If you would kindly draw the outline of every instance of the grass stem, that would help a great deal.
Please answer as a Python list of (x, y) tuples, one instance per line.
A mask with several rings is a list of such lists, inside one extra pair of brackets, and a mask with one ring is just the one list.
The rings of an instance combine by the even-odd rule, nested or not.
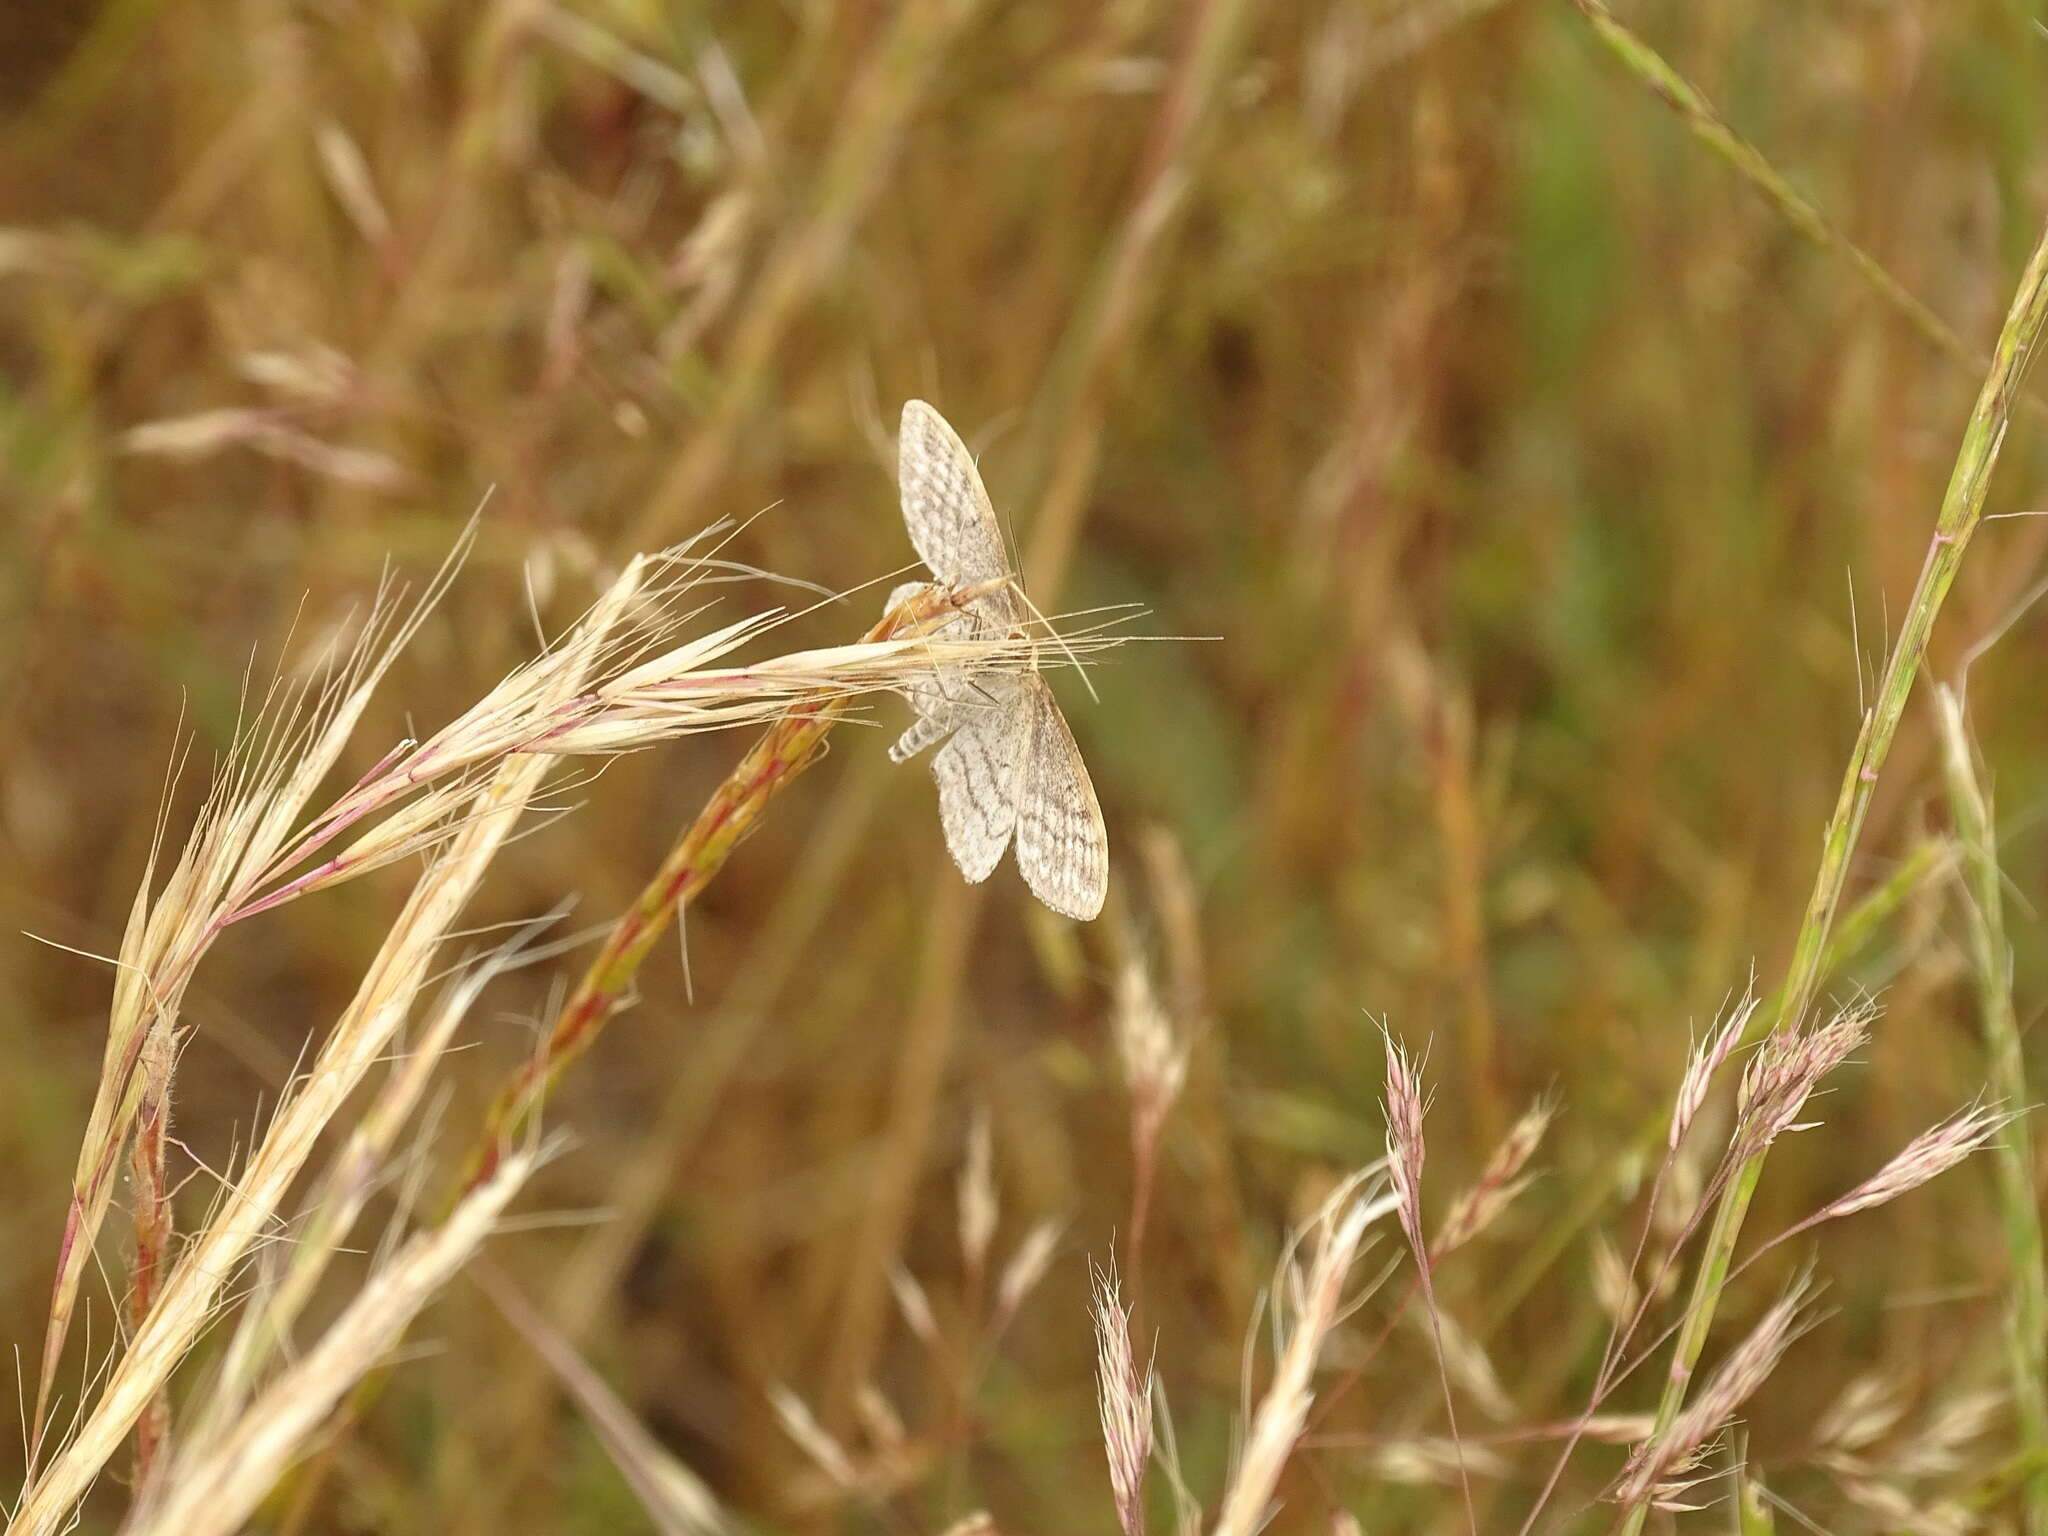
[[(1994, 349), (1992, 363), (1971, 413), (1923, 566), (1878, 689), (1849, 758), (1836, 808), (1826, 828), (1819, 871), (1795, 945), (1780, 1018), (1796, 1023), (1811, 1007), (1824, 971), (1822, 963), (1852, 857), (1885, 762), (1918, 675), (1932, 629), (1982, 515), (1985, 499), (2024, 376), (2048, 316), (2048, 229), (2044, 231), (2024, 271)], [(1724, 1193), (1689, 1297), (1651, 1438), (1667, 1430), (1685, 1403), (1688, 1384), (1711, 1326), (1748, 1205), (1760, 1177), (1764, 1151), (1746, 1160)], [(1629, 1510), (1621, 1527), (1626, 1536), (1641, 1531), (1648, 1505), (1639, 1503)]]
[(2012, 998), (2010, 961), (2003, 915), (2003, 893), (1991, 796), (1980, 778), (1967, 734), (1962, 699), (1945, 686), (1937, 691), (1950, 802), (1962, 853), (1961, 878), (1967, 899), (1971, 958), (1977, 980), (1991, 1096), (2010, 1113), (1997, 1135), (1993, 1165), (2011, 1273), (2006, 1292), (2005, 1339), (2009, 1381), (2021, 1442), (2014, 1450), (2030, 1467), (2020, 1488), (2028, 1536), (2048, 1536), (2048, 1277), (2025, 1111), (2028, 1095), (2020, 1036)]

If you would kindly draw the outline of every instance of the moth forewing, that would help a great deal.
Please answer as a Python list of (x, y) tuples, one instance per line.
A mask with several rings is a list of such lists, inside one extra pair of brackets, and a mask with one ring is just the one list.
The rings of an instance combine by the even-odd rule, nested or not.
[(905, 403), (899, 434), (899, 488), (904, 519), (914, 547), (940, 581), (954, 587), (1003, 578), (1010, 574), (1000, 526), (971, 454), (952, 428), (934, 408), (918, 399)]

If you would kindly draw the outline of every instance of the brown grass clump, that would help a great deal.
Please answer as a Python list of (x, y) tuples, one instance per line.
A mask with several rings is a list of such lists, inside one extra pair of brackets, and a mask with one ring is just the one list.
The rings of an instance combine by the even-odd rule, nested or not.
[[(56, 1530), (132, 1428), (140, 1505), (180, 1529), (203, 1509), (226, 1530), (248, 1515), (308, 1435), (472, 1250), (534, 1165), (525, 1155), (501, 1178), (502, 1153), (528, 1128), (542, 1093), (610, 1012), (658, 925), (642, 906), (601, 954), (602, 1004), (564, 1014), (537, 1076), (520, 1078), (486, 1119), (479, 1155), (442, 1232), (421, 1236), (324, 1336), (317, 1350), (244, 1410), (249, 1428), (216, 1414), (202, 1452), (173, 1476), (160, 1466), (169, 1427), (164, 1384), (218, 1313), (226, 1286), (275, 1219), (322, 1133), (342, 1125), (350, 1093), (396, 1036), (429, 977), (427, 963), (554, 763), (577, 754), (625, 752), (680, 733), (767, 718), (794, 689), (806, 696), (741, 764), (732, 796), (719, 798), (656, 884), (661, 916), (708, 879), (773, 790), (805, 765), (834, 716), (854, 692), (909, 685), (934, 665), (964, 673), (1018, 661), (1028, 641), (923, 637), (918, 625), (950, 611), (947, 593), (913, 596), (857, 644), (733, 666), (725, 656), (776, 618), (745, 619), (700, 640), (667, 646), (668, 612), (691, 587), (695, 564), (680, 554), (633, 563), (571, 634), (425, 743), (402, 743), (324, 810), (307, 806), (424, 608), (381, 643), (382, 614), (304, 712), (297, 698), (258, 718), (161, 892), (146, 873), (120, 963), (107, 1062), (60, 1253), (35, 1410), (29, 1481), (12, 1529)], [(205, 951), (225, 928), (418, 853), (430, 861), (357, 995), (173, 1267), (162, 1150), (183, 991)], [(142, 1204), (128, 1290), (131, 1332), (90, 1409), (40, 1465), (53, 1384), (79, 1288), (123, 1143), (131, 1145)], [(316, 1267), (344, 1240), (367, 1192), (448, 1034), (444, 1027), (357, 1129), (327, 1197), (343, 1204), (314, 1212), (315, 1245), (299, 1249), (277, 1314), (256, 1335), (259, 1349), (288, 1333)]]

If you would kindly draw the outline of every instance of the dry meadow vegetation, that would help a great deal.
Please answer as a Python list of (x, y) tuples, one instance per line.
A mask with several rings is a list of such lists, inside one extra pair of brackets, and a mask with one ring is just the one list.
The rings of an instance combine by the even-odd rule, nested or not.
[[(645, 0), (106, 0), (0, 8), (0, 1289), (20, 1407), (0, 1450), (7, 1532), (772, 1532), (2008, 1532), (2048, 1536), (2048, 1327), (2038, 1127), (2048, 784), (2048, 376), (2025, 376), (2048, 315), (2048, 30), (2029, 1), (1247, 0), (706, 6)], [(944, 853), (930, 775), (884, 750), (940, 675), (989, 698), (1033, 665), (1055, 686), (1103, 805), (1113, 862), (1103, 915), (1077, 924), (1033, 903), (1012, 862), (968, 886)], [(909, 397), (933, 401), (975, 450), (1042, 626), (999, 635), (962, 622), (988, 590), (918, 579), (896, 498), (894, 430)]]

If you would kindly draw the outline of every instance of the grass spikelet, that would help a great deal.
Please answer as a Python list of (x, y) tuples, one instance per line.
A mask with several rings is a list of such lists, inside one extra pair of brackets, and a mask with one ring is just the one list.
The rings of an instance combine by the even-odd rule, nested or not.
[(1813, 1028), (1783, 1027), (1766, 1038), (1744, 1075), (1729, 1153), (1740, 1164), (1761, 1156), (1782, 1134), (1811, 1127), (1799, 1119), (1818, 1084), (1868, 1039), (1868, 1024), (1875, 1016), (1875, 1006), (1864, 1004), (1838, 1012)]
[(839, 1440), (827, 1431), (803, 1399), (779, 1382), (769, 1389), (770, 1404), (788, 1437), (833, 1484), (844, 1490), (853, 1490), (858, 1484), (859, 1478), (851, 1456)]
[(924, 1288), (910, 1272), (898, 1264), (891, 1267), (890, 1286), (906, 1325), (917, 1339), (929, 1349), (938, 1350), (941, 1345), (941, 1337), (928, 1295)]
[(1042, 1280), (1053, 1259), (1062, 1230), (1062, 1223), (1048, 1220), (1038, 1223), (1028, 1231), (1002, 1270), (996, 1288), (992, 1325), (998, 1333), (1007, 1325)]
[(1864, 1450), (1891, 1432), (1902, 1419), (1910, 1402), (1902, 1384), (1886, 1372), (1874, 1371), (1853, 1378), (1823, 1413), (1814, 1429), (1814, 1443), (1823, 1454), (1855, 1453)]
[(1441, 1224), (1430, 1253), (1435, 1264), (1485, 1231), (1527, 1186), (1522, 1172), (1540, 1146), (1556, 1111), (1556, 1101), (1547, 1098), (1536, 1101), (1516, 1122), (1494, 1150), (1479, 1177), (1455, 1199)]
[[(1451, 1388), (1451, 1368), (1445, 1345), (1445, 1323), (1438, 1305), (1431, 1270), (1431, 1255), (1424, 1233), (1421, 1203), (1421, 1182), (1426, 1152), (1423, 1129), (1426, 1110), (1418, 1067), (1383, 1027), (1382, 1032), (1386, 1063), (1386, 1087), (1383, 1105), (1386, 1122), (1386, 1166), (1401, 1225), (1416, 1267), (1416, 1277), (1428, 1318), (1451, 1439), (1458, 1442), (1456, 1411)], [(1461, 1472), (1460, 1481), (1468, 1524), (1477, 1527), (1468, 1480)]]
[(1114, 1033), (1132, 1105), (1134, 1146), (1147, 1147), (1155, 1145), (1159, 1130), (1185, 1084), (1188, 1047), (1176, 1039), (1174, 1028), (1154, 988), (1148, 969), (1133, 955), (1119, 971), (1113, 1017)]
[(355, 139), (338, 123), (330, 121), (319, 124), (314, 133), (319, 158), (331, 191), (367, 244), (381, 253), (388, 253), (393, 234), (391, 219), (378, 192), (369, 165)]
[(1404, 1048), (1385, 1034), (1386, 1092), (1383, 1106), (1387, 1129), (1387, 1169), (1402, 1228), (1412, 1250), (1420, 1256), (1427, 1252), (1423, 1231), (1420, 1192), (1426, 1149), (1422, 1126), (1426, 1112), (1418, 1070)]
[(878, 1385), (871, 1381), (862, 1383), (856, 1393), (854, 1406), (867, 1442), (882, 1459), (899, 1458), (908, 1441), (908, 1434), (901, 1415)]
[(1827, 1205), (1805, 1226), (1885, 1204), (1939, 1176), (1995, 1139), (2011, 1115), (1977, 1103), (1922, 1132), (1873, 1175)]
[(1940, 1399), (1917, 1431), (1902, 1442), (1889, 1467), (1896, 1475), (1908, 1479), (1921, 1479), (1955, 1471), (1964, 1464), (1962, 1451), (1969, 1443), (1986, 1433), (2003, 1406), (2003, 1395), (1995, 1390), (1975, 1389), (1955, 1392)]
[(1496, 1452), (1441, 1437), (1410, 1437), (1390, 1441), (1371, 1449), (1366, 1460), (1373, 1475), (1402, 1486), (1455, 1488), (1470, 1474), (1497, 1478), (1509, 1473), (1509, 1462)]
[(1633, 1507), (1653, 1503), (1672, 1508), (1667, 1491), (1697, 1461), (1709, 1438), (1721, 1429), (1772, 1373), (1787, 1348), (1809, 1324), (1807, 1283), (1802, 1279), (1778, 1299), (1716, 1371), (1685, 1411), (1637, 1448), (1615, 1494), (1622, 1504)]
[(1143, 961), (1134, 953), (1127, 956), (1118, 978), (1111, 1023), (1130, 1099), (1132, 1175), (1131, 1211), (1126, 1242), (1134, 1295), (1142, 1282), (1144, 1246), (1157, 1172), (1160, 1141), (1165, 1122), (1185, 1085), (1189, 1059), (1189, 1045), (1176, 1038), (1174, 1028)]
[(1841, 1479), (1842, 1491), (1852, 1504), (1875, 1519), (1884, 1530), (1907, 1533), (1911, 1536), (1963, 1536), (1982, 1527), (1980, 1521), (1970, 1510), (1951, 1502), (1923, 1505), (1893, 1484), (1867, 1477)]
[(1123, 1536), (1141, 1536), (1145, 1529), (1143, 1483), (1151, 1453), (1153, 1376), (1149, 1368), (1139, 1373), (1130, 1338), (1130, 1312), (1122, 1303), (1114, 1272), (1095, 1272), (1092, 1305), (1097, 1347), (1097, 1401), (1113, 1496)]
[(1591, 1258), (1593, 1292), (1602, 1310), (1617, 1328), (1623, 1327), (1638, 1311), (1641, 1297), (1628, 1264), (1604, 1234), (1594, 1234)]
[(1675, 1153), (1703, 1105), (1713, 1080), (1732, 1053), (1745, 1037), (1759, 1003), (1752, 989), (1724, 1020), (1693, 1052), (1674, 1103), (1667, 1145)]
[(1439, 1309), (1424, 1313), (1408, 1312), (1416, 1327), (1440, 1353), (1449, 1380), (1490, 1419), (1503, 1423), (1515, 1417), (1514, 1405), (1496, 1367), (1480, 1340), (1448, 1312)]

